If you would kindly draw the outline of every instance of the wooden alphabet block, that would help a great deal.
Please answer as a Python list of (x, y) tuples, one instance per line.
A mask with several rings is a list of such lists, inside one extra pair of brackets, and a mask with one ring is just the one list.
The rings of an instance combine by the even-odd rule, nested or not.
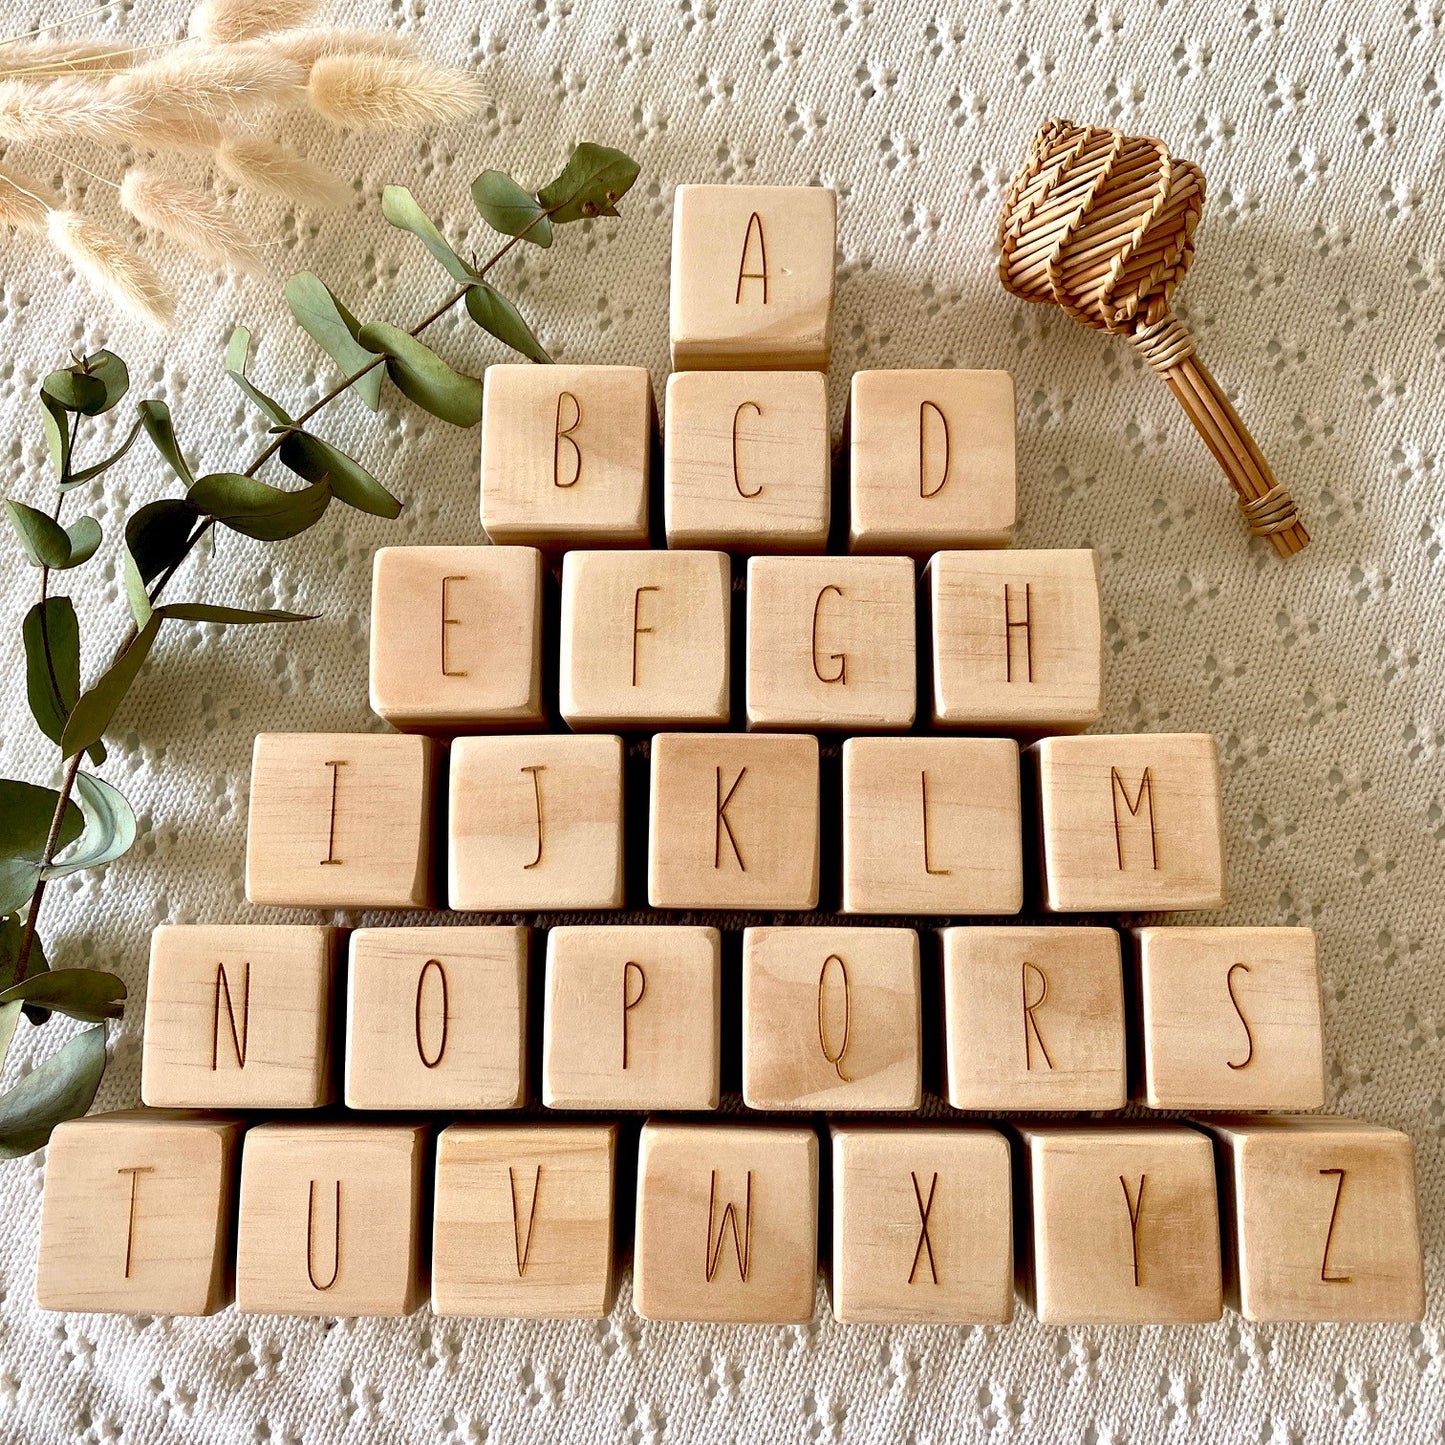
[(345, 1103), (350, 1109), (464, 1111), (517, 1108), (526, 1099), (527, 973), (529, 930), (524, 927), (454, 927), (369, 927), (350, 935), (347, 997)]
[(745, 1105), (756, 1110), (917, 1110), (922, 1104), (919, 940), (912, 929), (843, 927), (752, 927), (744, 932), (742, 963), (742, 1086)]
[(433, 792), (439, 744), (427, 737), (362, 734), (261, 733), (254, 743), (246, 858), (246, 896), (251, 903), (320, 908), (418, 908), (430, 906), (433, 896), (432, 868)]
[(297, 925), (161, 925), (152, 934), (142, 1058), (141, 1095), (147, 1105), (161, 1107), (280, 1109), (311, 1108), (327, 1104), (335, 1097), (331, 1048), (337, 936), (334, 928)]
[(834, 190), (814, 186), (683, 185), (675, 192), (671, 274), (670, 327), (673, 370), (746, 369), (828, 369), (831, 353), (836, 237), (836, 196)]
[(919, 556), (944, 548), (1004, 547), (1011, 541), (1016, 516), (1014, 384), (1008, 371), (942, 370), (861, 370), (853, 376), (846, 430), (850, 465), (850, 549), (856, 552), (908, 552)]
[(1018, 746), (1010, 739), (909, 737), (905, 738), (850, 738), (843, 744), (843, 905), (845, 912), (865, 914), (1001, 915), (1017, 913), (1024, 901)]
[(1024, 1279), (1025, 1293), (1042, 1324), (1171, 1324), (1213, 1321), (1223, 1313), (1219, 1222), (1213, 1159), (1206, 1139), (1188, 1126), (1053, 1123), (1019, 1126), (1028, 1196), (1025, 1213), (1032, 1240)]
[(1120, 1109), (1127, 1099), (1125, 1014), (1120, 939), (1111, 927), (957, 927), (942, 930), (948, 1102), (956, 1108), (992, 1111), (1068, 1110), (1087, 1111)]
[(543, 557), (534, 547), (387, 547), (374, 555), (370, 641), (370, 694), (372, 710), (401, 730), (467, 730), (539, 726), (545, 721), (541, 679)]
[(720, 547), (730, 551), (806, 553), (825, 549), (830, 519), (830, 440), (826, 378), (816, 371), (776, 372), (763, 376), (747, 371), (676, 372), (668, 379), (664, 441), (664, 500), (667, 543), (670, 548)]
[(424, 1298), (420, 1210), (428, 1134), (424, 1125), (351, 1123), (299, 1124), (268, 1122), (248, 1130), (242, 1155), (236, 1266), (236, 1305), (241, 1312), (333, 1316), (399, 1316), (411, 1313)]
[(543, 1124), (504, 1127), (455, 1124), (438, 1136), (432, 1262), (432, 1309), (440, 1316), (495, 1316), (517, 1318), (600, 1318), (610, 1311), (614, 1296), (614, 1210), (617, 1126)]
[(757, 1323), (800, 1324), (813, 1318), (817, 1285), (818, 1139), (812, 1128), (756, 1125), (647, 1122), (640, 1134), (632, 1305), (646, 1319)]
[(1007, 1138), (994, 1128), (952, 1124), (921, 1126), (831, 1126), (833, 1216), (830, 1283), (833, 1312), (838, 1320), (851, 1323), (1006, 1324), (1013, 1315), (1013, 1267), (1010, 1150)]
[(932, 720), (941, 727), (1072, 733), (1096, 723), (1103, 711), (1102, 616), (1097, 554), (1092, 549), (1045, 551), (1007, 549), (999, 551), (942, 551), (926, 563), (924, 590), (931, 661)]
[(1323, 1024), (1317, 944), (1310, 928), (1159, 927), (1134, 930), (1141, 1024), (1143, 1100), (1154, 1109), (1303, 1110), (1322, 1107), (1326, 1101)]
[(452, 747), (449, 783), (448, 850), (448, 903), (452, 909), (491, 911), (616, 908), (624, 902), (623, 847), (623, 743), (618, 736), (537, 735), (458, 739)]
[(749, 728), (901, 730), (911, 727), (916, 713), (915, 582), (910, 558), (804, 557), (757, 557), (749, 561), (747, 595), (747, 716)]
[(1217, 1141), (1233, 1255), (1228, 1283), (1228, 1302), (1246, 1318), (1258, 1321), (1414, 1322), (1424, 1318), (1425, 1298), (1413, 1146), (1408, 1135), (1375, 1124), (1320, 1116), (1211, 1119), (1206, 1125)]
[(720, 933), (712, 927), (630, 926), (557, 926), (548, 932), (543, 1036), (542, 1101), (549, 1108), (633, 1110), (709, 1110), (718, 1108), (720, 1091)]
[(483, 527), (491, 541), (557, 548), (573, 545), (638, 546), (648, 542), (648, 489), (655, 410), (649, 372), (643, 367), (498, 364), (486, 368), (481, 433), (481, 506)]
[(1044, 909), (1060, 912), (1160, 911), (1221, 908), (1225, 901), (1225, 867), (1220, 779), (1216, 741), (1208, 734), (1132, 734), (1045, 738), (1030, 748), (1038, 787)]
[(239, 1121), (136, 1110), (73, 1119), (57, 1125), (48, 1143), (35, 1292), (39, 1309), (163, 1315), (209, 1315), (225, 1307), (232, 1297), (230, 1246), (236, 1170), (242, 1126)]
[(819, 882), (819, 749), (816, 737), (800, 735), (658, 733), (652, 741), (648, 869), (649, 903), (658, 908), (738, 908), (811, 909), (817, 906)]
[(563, 563), (559, 686), (561, 715), (572, 728), (727, 723), (730, 714), (729, 667), (730, 560), (724, 552), (654, 551), (629, 552), (568, 552)]

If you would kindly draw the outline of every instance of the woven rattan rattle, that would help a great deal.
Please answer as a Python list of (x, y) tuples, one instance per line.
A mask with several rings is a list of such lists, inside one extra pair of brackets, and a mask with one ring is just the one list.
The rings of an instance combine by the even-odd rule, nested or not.
[(1009, 186), (999, 227), (1000, 275), (1005, 288), (1025, 300), (1056, 303), (1082, 324), (1125, 337), (1168, 384), (1232, 483), (1252, 532), (1267, 538), (1282, 557), (1301, 551), (1310, 540), (1289, 493), (1280, 484), (1219, 386), (1195, 353), (1193, 337), (1170, 310), (1170, 298), (1193, 258), (1192, 234), (1204, 204), (1204, 175), (1193, 162), (1173, 158), (1161, 141), (1052, 118), (1033, 138), (1027, 163)]

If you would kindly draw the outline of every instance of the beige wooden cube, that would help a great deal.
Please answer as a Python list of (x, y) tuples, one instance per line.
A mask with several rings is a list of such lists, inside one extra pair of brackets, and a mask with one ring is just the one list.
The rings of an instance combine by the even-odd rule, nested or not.
[(260, 733), (254, 741), (246, 856), (246, 897), (251, 903), (320, 908), (418, 908), (430, 906), (434, 893), (432, 874), (433, 792), (440, 744), (427, 737), (368, 734)]
[(675, 370), (743, 369), (827, 369), (831, 354), (836, 236), (836, 193), (818, 186), (682, 185), (675, 192), (671, 271), (670, 328), (672, 364)]
[(1134, 930), (1142, 1047), (1142, 1098), (1151, 1108), (1199, 1110), (1305, 1110), (1322, 1107), (1326, 1100), (1323, 1025), (1317, 945), (1313, 929), (1298, 927), (1159, 927)]
[(831, 454), (826, 377), (816, 371), (776, 372), (763, 376), (747, 371), (675, 372), (668, 380), (664, 445), (664, 504), (667, 544), (675, 548), (717, 547), (731, 551), (803, 553), (824, 551), (830, 522)]
[(991, 551), (941, 551), (928, 560), (924, 573), (926, 629), (931, 657), (931, 705), (934, 724), (943, 727), (1065, 733), (1080, 731), (1098, 720), (1103, 710), (1102, 617), (1098, 559), (1093, 549), (1045, 551), (1008, 549)]
[(1043, 908), (1059, 912), (1150, 911), (1216, 909), (1225, 904), (1224, 834), (1217, 744), (1209, 734), (1131, 734), (1045, 738), (1029, 750), (1037, 783), (1041, 837)]
[(648, 1122), (640, 1132), (632, 1305), (644, 1319), (718, 1322), (800, 1324), (813, 1319), (817, 1286), (818, 1138), (812, 1128), (757, 1125)]
[(349, 942), (344, 1103), (351, 1109), (464, 1111), (515, 1108), (526, 1101), (528, 928), (507, 926), (483, 927), (374, 927), (353, 932)]
[(54, 1129), (47, 1148), (35, 1291), (40, 1309), (161, 1315), (209, 1315), (225, 1307), (233, 1296), (230, 1247), (236, 1172), (242, 1126), (239, 1121), (136, 1110), (67, 1120)]
[(742, 1092), (747, 1107), (759, 1110), (917, 1110), (921, 1105), (921, 1016), (919, 939), (913, 929), (848, 927), (752, 927), (744, 932), (742, 963)]
[(610, 1311), (614, 1296), (614, 1220), (618, 1130), (614, 1124), (542, 1124), (510, 1126), (452, 1124), (438, 1136), (432, 1262), (432, 1308), (437, 1315), (524, 1318), (600, 1318)]
[(248, 1130), (242, 1155), (236, 1265), (236, 1305), (241, 1312), (333, 1316), (399, 1316), (409, 1314), (425, 1299), (421, 1207), (428, 1132), (424, 1125), (394, 1124), (268, 1122)]
[(152, 934), (143, 1041), (141, 1091), (145, 1104), (160, 1107), (279, 1109), (313, 1108), (335, 1098), (331, 1043), (335, 997), (336, 930), (329, 927), (294, 925), (161, 925)]
[(568, 552), (563, 563), (559, 678), (560, 712), (567, 723), (576, 730), (661, 724), (725, 725), (730, 715), (730, 559), (723, 552), (654, 550), (633, 552)]
[(1173, 1324), (1213, 1321), (1222, 1315), (1220, 1234), (1214, 1163), (1208, 1139), (1187, 1126), (1054, 1123), (1018, 1126), (1027, 1194), (1023, 1214), (1030, 1237), (1024, 1282), (1026, 1296), (1043, 1324)]
[(1408, 1135), (1376, 1124), (1319, 1116), (1214, 1119), (1206, 1125), (1217, 1140), (1233, 1254), (1228, 1285), (1229, 1303), (1248, 1319), (1260, 1321), (1415, 1322), (1424, 1318), (1425, 1297), (1413, 1145)]
[(843, 905), (845, 912), (865, 914), (998, 915), (1018, 913), (1024, 901), (1018, 746), (1010, 739), (909, 737), (905, 738), (850, 738), (843, 744)]
[(1120, 939), (1111, 927), (957, 927), (942, 931), (947, 1095), (955, 1108), (991, 1111), (1110, 1110), (1122, 1108), (1127, 1099), (1125, 1011)]
[(504, 911), (617, 908), (624, 902), (623, 844), (624, 752), (620, 736), (533, 736), (458, 739), (452, 746), (449, 783), (447, 894), (452, 909)]
[(542, 1053), (542, 1099), (547, 1108), (633, 1110), (709, 1110), (718, 1108), (720, 1092), (721, 937), (714, 927), (634, 925), (630, 926), (557, 926), (548, 932)]
[(942, 548), (1002, 547), (1010, 543), (1016, 520), (1014, 384), (1010, 373), (998, 370), (862, 370), (853, 375), (846, 429), (850, 470), (850, 550), (928, 554)]
[(816, 737), (802, 735), (658, 733), (652, 740), (648, 867), (649, 903), (658, 908), (812, 909), (817, 906), (819, 882), (819, 749)]
[(902, 1126), (832, 1125), (832, 1189), (831, 1298), (835, 1318), (846, 1323), (1005, 1324), (1012, 1319), (1014, 1290), (1009, 1142), (999, 1130), (961, 1124)]
[(648, 495), (652, 442), (657, 424), (650, 375), (644, 367), (499, 364), (486, 368), (481, 433), (481, 513), (484, 530), (493, 543), (521, 543), (552, 549), (573, 545), (645, 546), (649, 530)]
[(399, 729), (453, 731), (540, 726), (545, 719), (542, 695), (542, 553), (531, 547), (387, 547), (374, 555), (370, 635), (370, 695), (372, 710)]
[(917, 697), (915, 646), (915, 581), (912, 560), (901, 557), (756, 557), (748, 565), (746, 698), (748, 727), (868, 730), (907, 730), (914, 721)]

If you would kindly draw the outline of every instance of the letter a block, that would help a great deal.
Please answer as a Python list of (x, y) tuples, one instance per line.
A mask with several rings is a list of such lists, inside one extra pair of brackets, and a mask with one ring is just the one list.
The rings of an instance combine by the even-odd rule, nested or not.
[(836, 236), (836, 194), (828, 188), (804, 186), (683, 185), (675, 193), (672, 249), (670, 323), (673, 370), (746, 369), (828, 369), (831, 352)]
[(906, 552), (919, 556), (941, 549), (1008, 546), (1016, 522), (1014, 379), (1007, 371), (942, 370), (860, 370), (853, 377), (847, 426), (850, 466), (850, 550), (857, 552)]
[(433, 786), (440, 744), (426, 737), (361, 734), (261, 733), (254, 743), (246, 858), (246, 896), (251, 903), (320, 908), (422, 908), (432, 903)]
[(1353, 1322), (1418, 1321), (1424, 1317), (1425, 1297), (1413, 1147), (1408, 1135), (1375, 1124), (1319, 1116), (1211, 1119), (1206, 1126), (1216, 1138), (1234, 1253), (1228, 1286), (1229, 1303), (1247, 1319), (1259, 1321)]
[(840, 1126), (831, 1128), (833, 1214), (831, 1292), (834, 1317), (848, 1323), (1006, 1324), (1014, 1312), (1010, 1153), (1007, 1137), (993, 1129), (951, 1123), (945, 1126)]
[(642, 367), (499, 364), (485, 371), (481, 445), (481, 509), (483, 528), (494, 544), (518, 543), (553, 549), (579, 543), (596, 546), (639, 546), (648, 541), (648, 486), (655, 412), (649, 373)]
[(816, 737), (773, 734), (659, 734), (652, 741), (648, 873), (649, 903), (656, 908), (812, 909), (817, 906), (819, 882), (819, 749)]
[(1032, 1237), (1024, 1291), (1042, 1324), (1175, 1324), (1217, 1320), (1223, 1312), (1219, 1221), (1213, 1158), (1206, 1138), (1184, 1126), (1041, 1124), (1019, 1127), (1028, 1193), (1024, 1213)]
[(812, 1129), (745, 1125), (648, 1122), (640, 1134), (634, 1261), (633, 1306), (646, 1319), (744, 1323), (801, 1324), (813, 1318), (817, 1282), (818, 1138)]
[(236, 1121), (138, 1110), (64, 1121), (53, 1132), (48, 1143), (35, 1294), (39, 1309), (162, 1315), (209, 1315), (231, 1301), (230, 1245), (235, 1176), (242, 1126)]
[(1097, 912), (1217, 909), (1225, 903), (1224, 841), (1219, 766), (1215, 738), (1206, 734), (1132, 734), (1045, 738), (1029, 749), (1036, 781), (1041, 828), (1042, 904), (1047, 911)]
[(517, 1318), (600, 1318), (610, 1311), (614, 1296), (614, 1211), (617, 1141), (616, 1125), (458, 1126), (446, 1127), (438, 1137), (432, 1267), (432, 1308), (439, 1316), (487, 1316)]

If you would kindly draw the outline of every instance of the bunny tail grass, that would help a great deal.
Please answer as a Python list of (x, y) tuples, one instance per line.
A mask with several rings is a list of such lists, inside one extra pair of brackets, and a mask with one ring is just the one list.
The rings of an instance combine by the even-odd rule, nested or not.
[(468, 72), (438, 67), (426, 63), (382, 54), (322, 56), (311, 69), (308, 89), (314, 110), (333, 125), (361, 130), (387, 130), (419, 127), (460, 119), (476, 111), (486, 98), (478, 78)]
[(259, 256), (258, 244), (236, 223), (229, 210), (211, 197), (168, 178), (133, 166), (124, 176), (120, 192), (120, 205), (145, 227), (160, 234), (204, 258), (242, 270), (254, 270)]
[(174, 299), (160, 277), (150, 265), (107, 232), (91, 223), (75, 211), (51, 210), (47, 217), (47, 232), (52, 243), (91, 286), (133, 313), (159, 326), (168, 326), (174, 317)]
[(218, 169), (234, 184), (243, 190), (280, 196), (301, 204), (315, 206), (339, 206), (349, 197), (349, 190), (342, 180), (279, 143), (259, 137), (234, 137), (226, 140), (216, 148), (215, 159)]

